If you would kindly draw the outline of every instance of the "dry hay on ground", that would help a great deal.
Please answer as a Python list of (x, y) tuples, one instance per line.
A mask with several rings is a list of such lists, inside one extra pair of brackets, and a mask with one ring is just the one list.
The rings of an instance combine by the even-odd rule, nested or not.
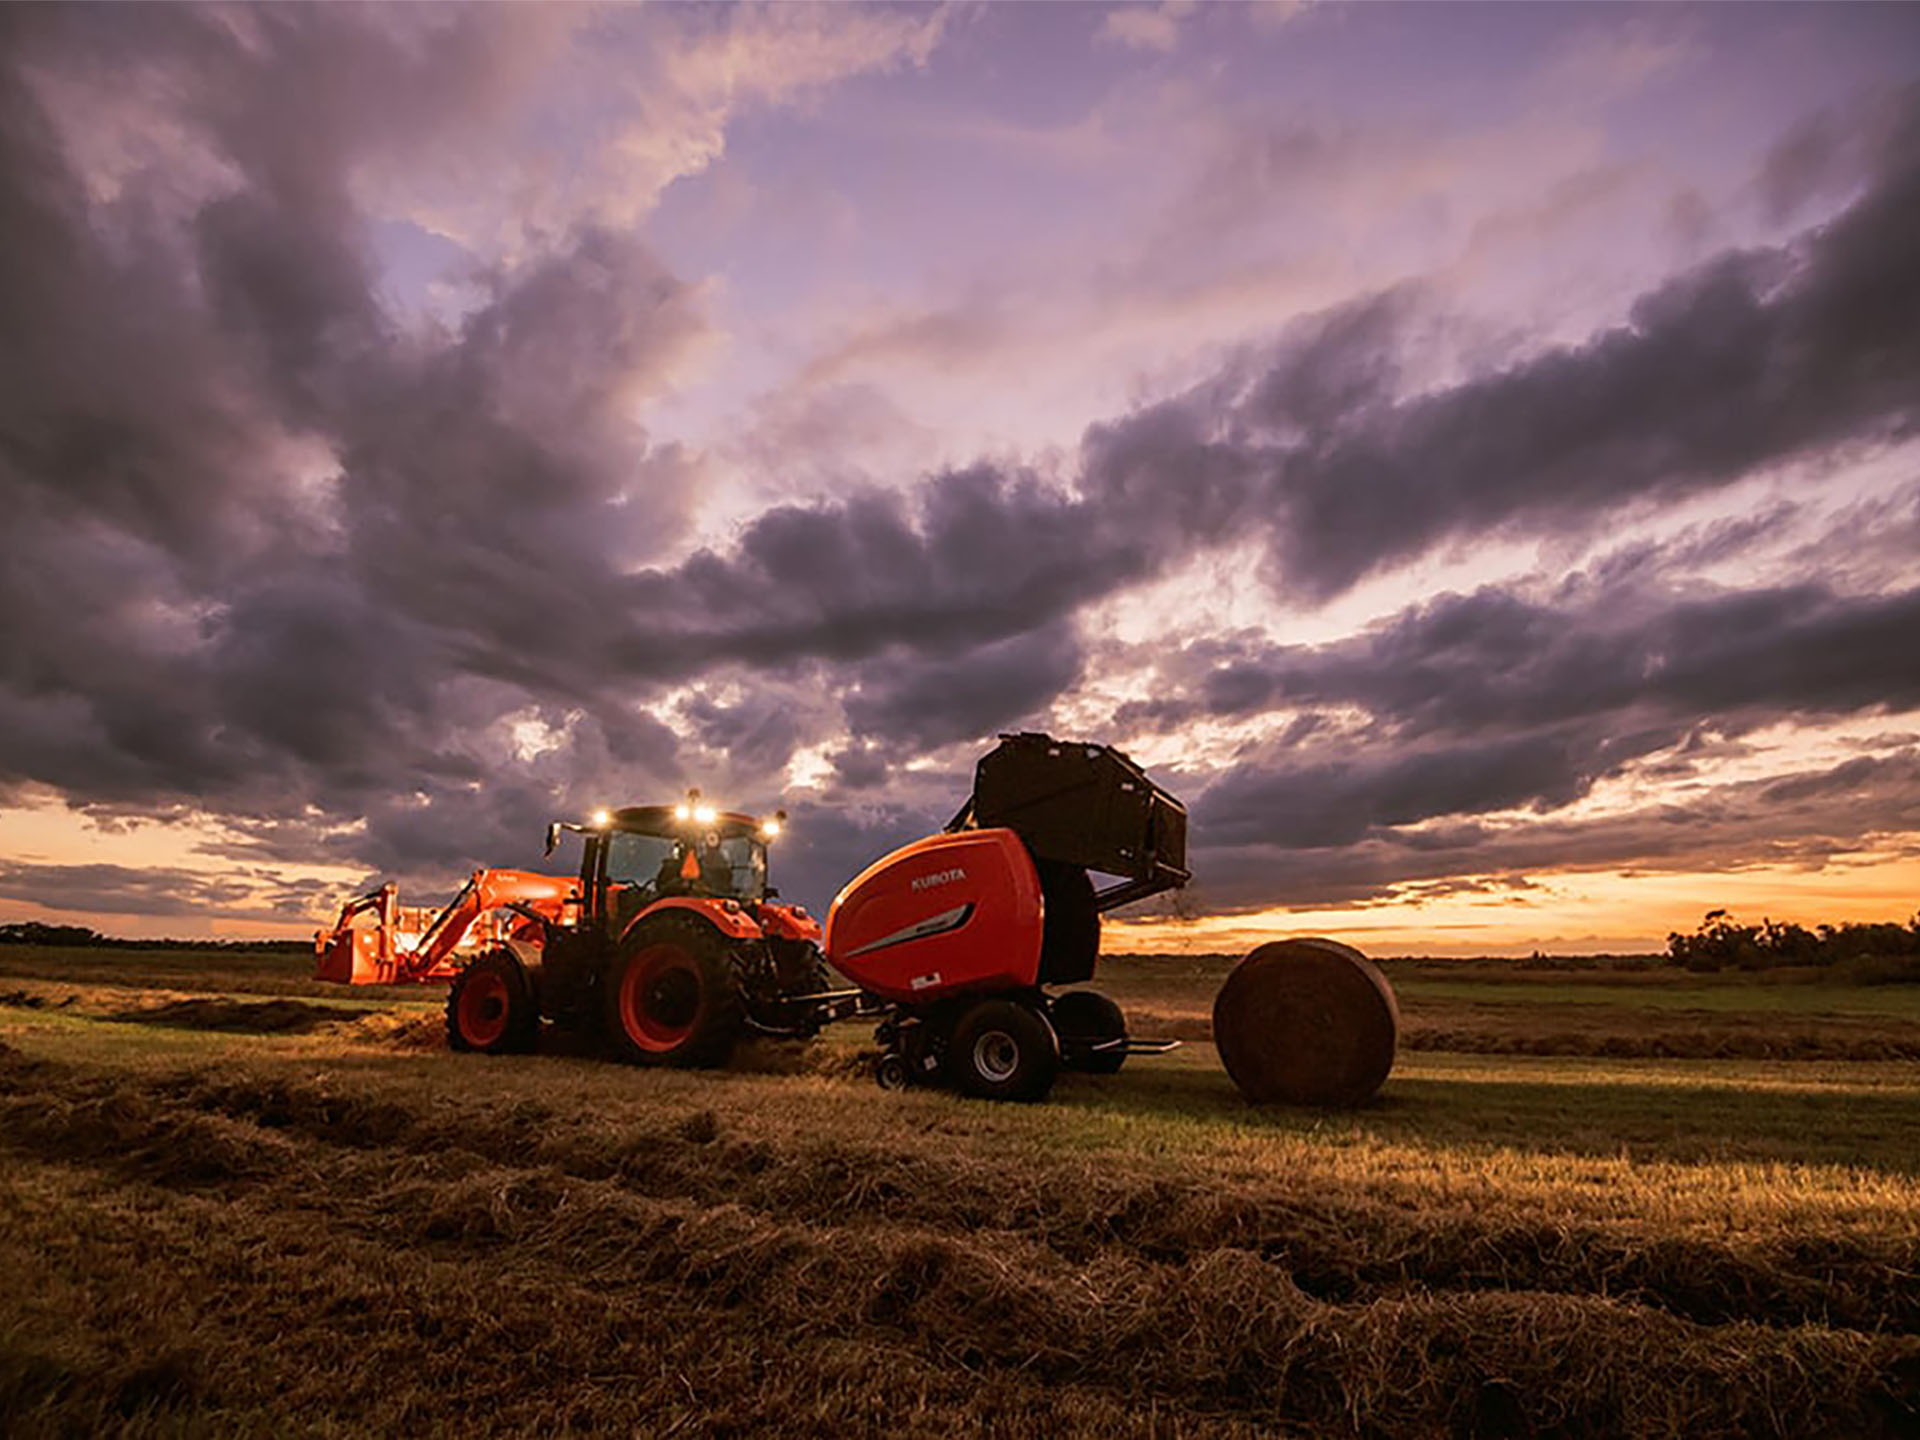
[(852, 1091), (875, 1125), (782, 1132), (729, 1104), (764, 1104), (771, 1087), (832, 1082), (739, 1076), (694, 1090), (656, 1087), (613, 1115), (580, 1113), (562, 1092), (543, 1099), (490, 1094), (487, 1061), (423, 1062), (474, 1087), (450, 1100), (323, 1075), (202, 1068), (142, 1075), (0, 1053), (0, 1152), (7, 1156), (0, 1263), (23, 1282), (0, 1300), (0, 1412), (16, 1435), (134, 1427), (243, 1430), (273, 1415), (315, 1416), (336, 1430), (559, 1431), (931, 1435), (956, 1433), (1440, 1435), (1907, 1435), (1920, 1423), (1920, 1242), (1915, 1236), (1717, 1239), (1560, 1222), (1512, 1205), (1416, 1211), (1314, 1173), (1276, 1173), (1257, 1183), (998, 1145), (991, 1114), (972, 1140), (906, 1129), (907, 1102)]

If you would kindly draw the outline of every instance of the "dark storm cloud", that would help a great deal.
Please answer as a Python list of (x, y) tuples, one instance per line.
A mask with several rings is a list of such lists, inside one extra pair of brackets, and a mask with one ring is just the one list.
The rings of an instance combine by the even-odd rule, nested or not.
[(1360, 708), (1381, 734), (1409, 740), (1430, 735), (1476, 735), (1570, 722), (1616, 725), (1634, 711), (1683, 723), (1699, 718), (1730, 730), (1794, 718), (1920, 707), (1919, 589), (1883, 595), (1842, 595), (1817, 582), (1699, 595), (1628, 585), (1594, 585), (1577, 577), (1543, 600), (1497, 588), (1444, 596), (1416, 606), (1351, 639), (1313, 648), (1218, 640), (1201, 642), (1169, 660), (1161, 688), (1168, 697), (1128, 705), (1117, 719), (1174, 729), (1195, 718), (1243, 717), (1275, 709)]
[[(1739, 738), (1777, 723), (1920, 708), (1920, 590), (1851, 597), (1814, 584), (1703, 596), (1598, 588), (1578, 579), (1544, 601), (1491, 589), (1420, 605), (1363, 635), (1318, 648), (1204, 642), (1171, 659), (1156, 687), (1183, 697), (1133, 705), (1122, 720), (1177, 729), (1197, 718), (1232, 718), (1291, 708), (1301, 713), (1282, 733), (1213, 777), (1191, 804), (1194, 832), (1215, 855), (1214, 903), (1262, 904), (1258, 888), (1237, 887), (1231, 876), (1298, 874), (1302, 885), (1336, 884), (1348, 899), (1374, 893), (1408, 877), (1658, 859), (1689, 848), (1704, 864), (1725, 853), (1775, 853), (1775, 842), (1732, 838), (1767, 808), (1795, 798), (1828, 800), (1801, 838), (1825, 855), (1843, 835), (1906, 830), (1917, 821), (1914, 755), (1864, 756), (1828, 771), (1771, 785), (1749, 784), (1637, 822), (1564, 822), (1551, 818), (1607, 780), (1650, 762), (1665, 779), (1683, 779), (1738, 748)], [(1483, 825), (1479, 817), (1529, 811), (1522, 842), (1506, 824)], [(1264, 857), (1252, 872), (1231, 857), (1236, 848)]]
[(303, 918), (316, 901), (326, 899), (331, 890), (314, 881), (286, 881), (259, 871), (222, 877), (172, 868), (133, 868), (110, 864), (55, 865), (0, 861), (0, 898), (28, 901), (49, 910), (174, 917), (208, 916), (228, 919), (289, 921)]
[(1192, 515), (1157, 515), (1159, 495), (1116, 499), (1104, 511), (1029, 475), (984, 465), (934, 476), (914, 499), (873, 491), (842, 502), (776, 507), (750, 522), (731, 555), (702, 552), (671, 572), (644, 573), (634, 581), (633, 612), (667, 621), (636, 628), (617, 653), (635, 671), (680, 674), (717, 658), (773, 665), (798, 656), (857, 661), (895, 644), (947, 654), (1042, 629), (1085, 604), (1148, 575), (1190, 546), (1196, 527)]
[(861, 681), (846, 699), (846, 715), (854, 734), (930, 750), (970, 738), (993, 734), (1031, 717), (1076, 682), (1084, 659), (1074, 628), (1063, 624), (974, 649), (958, 659), (936, 652), (882, 657), (863, 668)]
[[(1528, 883), (1527, 876), (1562, 868), (1621, 869), (1639, 873), (1714, 871), (1774, 863), (1813, 871), (1859, 850), (1866, 840), (1888, 851), (1914, 855), (1913, 832), (1920, 827), (1920, 752), (1910, 748), (1768, 780), (1721, 785), (1686, 805), (1656, 805), (1591, 818), (1543, 817), (1518, 825), (1477, 822), (1432, 825), (1417, 831), (1376, 830), (1359, 839), (1325, 846), (1295, 846), (1281, 838), (1224, 845), (1195, 819), (1200, 843), (1191, 856), (1207, 906), (1251, 911), (1276, 904), (1311, 906), (1367, 903), (1404, 890), (1427, 892), (1475, 877), (1503, 876), (1505, 889)], [(1272, 791), (1268, 799), (1284, 808), (1288, 797)], [(1268, 832), (1277, 837), (1283, 827), (1277, 819)]]
[[(1426, 395), (1406, 396), (1396, 356), (1417, 289), (1361, 298), (1187, 393), (1089, 428), (1070, 479), (985, 462), (930, 476), (910, 496), (884, 489), (762, 512), (727, 547), (676, 560), (701, 499), (699, 459), (655, 442), (630, 418), (704, 335), (699, 296), (629, 235), (582, 224), (534, 239), (516, 265), (473, 270), (471, 309), (440, 326), (403, 318), (383, 291), (362, 192), (375, 172), (425, 166), (509, 106), (532, 8), (158, 7), (0, 9), (0, 627), (0, 799), (39, 783), (104, 812), (200, 807), (234, 827), (239, 854), (413, 873), (524, 859), (548, 816), (685, 783), (689, 755), (724, 765), (742, 804), (771, 798), (796, 751), (835, 741), (836, 796), (889, 789), (887, 806), (809, 814), (793, 853), (803, 884), (821, 888), (874, 846), (945, 819), (967, 790), (964, 772), (901, 777), (906, 760), (1041, 718), (1083, 671), (1083, 609), (1231, 538), (1265, 538), (1289, 596), (1331, 596), (1367, 575), (1464, 536), (1572, 531), (1624, 505), (1693, 493), (1809, 451), (1910, 430), (1920, 381), (1920, 198), (1909, 144), (1851, 209), (1791, 248), (1727, 255), (1643, 299), (1619, 329)], [(1205, 794), (1195, 818), (1250, 846), (1290, 843), (1276, 818), (1288, 805), (1309, 848), (1372, 855), (1381, 834), (1505, 806), (1553, 809), (1629, 761), (1674, 746), (1708, 715), (1823, 712), (1912, 703), (1912, 670), (1885, 662), (1914, 630), (1910, 596), (1857, 600), (1812, 586), (1664, 605), (1634, 634), (1588, 622), (1609, 595), (1455, 597), (1345, 646), (1310, 653), (1231, 645), (1195, 668), (1189, 713), (1241, 715), (1284, 704), (1306, 712), (1299, 751), (1252, 757)], [(682, 699), (679, 733), (646, 711), (676, 685), (714, 680), (756, 692), (741, 700)], [(1778, 187), (1819, 188), (1819, 144), (1777, 158)], [(1353, 705), (1376, 717), (1370, 737), (1311, 717)], [(509, 731), (531, 715), (554, 743), (517, 748)]]
[[(0, 314), (8, 340), (0, 359), (0, 473), (10, 517), (0, 582), (9, 638), (0, 669), (6, 779), (52, 782), (78, 802), (143, 805), (183, 799), (240, 816), (320, 809), (367, 817), (377, 839), (389, 795), (467, 786), (480, 768), (470, 740), (529, 703), (572, 702), (584, 750), (644, 774), (671, 766), (674, 738), (605, 689), (601, 653), (618, 620), (624, 566), (674, 540), (687, 517), (692, 476), (676, 452), (651, 450), (623, 415), (700, 328), (688, 290), (632, 241), (584, 227), (515, 273), (482, 279), (483, 300), (450, 337), (402, 332), (382, 309), (349, 179), (372, 147), (420, 144), (475, 117), (497, 83), (516, 18), (455, 10), (434, 16), (425, 38), (391, 32), (378, 12), (274, 8), (232, 13), (147, 9), (8, 13), (11, 60), (0, 86)], [(149, 75), (156, 66), (176, 81), (195, 142), (241, 178), (195, 200), (163, 172), (136, 172), (109, 201), (90, 196), (70, 156), (96, 109), (58, 131), (27, 78), (42, 69), (79, 76)], [(142, 90), (96, 95), (101, 114)]]
[[(1309, 442), (1281, 457), (1271, 497), (1280, 511), (1273, 544), (1283, 583), (1323, 596), (1454, 537), (1516, 530), (1538, 533), (1562, 530), (1629, 501), (1669, 499), (1731, 482), (1769, 464), (1819, 446), (1909, 432), (1920, 407), (1920, 275), (1910, 257), (1920, 251), (1920, 166), (1910, 164), (1805, 244), (1803, 256), (1781, 251), (1727, 255), (1639, 300), (1628, 324), (1574, 350), (1556, 351), (1481, 380), (1391, 407), (1368, 406), (1316, 429)], [(1275, 418), (1294, 423), (1303, 417), (1281, 409)]]

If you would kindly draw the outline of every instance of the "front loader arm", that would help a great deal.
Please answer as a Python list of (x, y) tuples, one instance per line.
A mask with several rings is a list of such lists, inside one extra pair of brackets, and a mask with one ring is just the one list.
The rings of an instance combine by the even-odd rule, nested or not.
[(549, 922), (558, 924), (565, 907), (579, 898), (578, 880), (516, 870), (478, 869), (430, 925), (411, 954), (399, 956), (398, 977), (407, 981), (440, 978), (433, 973), (447, 966), (482, 917), (497, 909), (510, 909), (524, 913), (530, 911)]
[[(503, 938), (506, 930), (529, 931), (528, 916), (553, 924), (564, 923), (569, 907), (577, 907), (581, 887), (575, 879), (514, 870), (477, 869), (451, 901), (437, 912), (399, 905), (395, 886), (387, 884), (345, 906), (333, 930), (316, 936), (319, 978), (350, 983), (427, 983), (451, 980), (474, 950)], [(374, 928), (355, 931), (354, 918), (371, 910), (378, 913)], [(522, 918), (504, 924), (497, 911), (508, 911)]]

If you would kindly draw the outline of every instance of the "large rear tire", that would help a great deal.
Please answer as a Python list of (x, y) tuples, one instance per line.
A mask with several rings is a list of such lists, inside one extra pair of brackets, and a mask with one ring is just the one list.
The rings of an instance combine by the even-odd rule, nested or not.
[(742, 1002), (723, 938), (709, 926), (689, 916), (669, 913), (643, 920), (630, 931), (609, 972), (605, 989), (606, 1029), (620, 1058), (645, 1065), (687, 1067), (725, 1065), (744, 1027)]
[(1057, 1037), (1047, 1019), (1031, 1006), (1013, 1000), (991, 999), (980, 1001), (960, 1015), (946, 1058), (952, 1081), (963, 1093), (983, 1099), (1030, 1101), (1042, 1100), (1052, 1087), (1060, 1066)]
[(1089, 990), (1064, 993), (1052, 1002), (1051, 1018), (1060, 1041), (1063, 1066), (1083, 1073), (1109, 1075), (1119, 1072), (1126, 1058), (1126, 1049), (1096, 1050), (1091, 1047), (1102, 1042), (1127, 1039), (1127, 1030), (1123, 1012), (1108, 996)]
[(492, 1054), (525, 1053), (534, 1050), (541, 1020), (528, 976), (516, 958), (509, 952), (494, 949), (479, 956), (457, 975), (447, 999), (446, 1022), (449, 1047), (456, 1051)]

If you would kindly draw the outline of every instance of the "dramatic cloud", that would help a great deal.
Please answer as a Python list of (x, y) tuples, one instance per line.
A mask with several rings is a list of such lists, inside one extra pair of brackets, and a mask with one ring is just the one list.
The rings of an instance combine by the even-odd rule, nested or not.
[(1501, 588), (1436, 598), (1351, 639), (1315, 648), (1202, 641), (1168, 664), (1161, 683), (1173, 695), (1128, 705), (1117, 718), (1171, 729), (1201, 717), (1246, 716), (1279, 709), (1358, 708), (1399, 737), (1466, 736), (1574, 721), (1615, 726), (1629, 713), (1712, 718), (1716, 727), (1732, 732), (1784, 718), (1920, 708), (1920, 654), (1908, 654), (1902, 638), (1920, 632), (1920, 590), (1865, 596), (1840, 595), (1818, 582), (1704, 595), (1675, 595), (1576, 576), (1540, 602)]
[(134, 868), (108, 864), (74, 865), (39, 865), (0, 861), (0, 897), (27, 901), (50, 910), (100, 912), (117, 916), (156, 916), (176, 918), (215, 918), (259, 923), (301, 921), (330, 898), (330, 890), (317, 881), (285, 881), (269, 870), (237, 870), (224, 877), (211, 878), (201, 872), (167, 867)]
[[(928, 429), (889, 358), (1008, 352), (1039, 323), (1006, 300), (895, 306), (879, 264), (867, 313), (939, 316), (769, 362), (723, 267), (666, 245), (648, 220), (704, 178), (704, 202), (764, 217), (772, 190), (722, 169), (742, 133), (777, 167), (799, 126), (845, 127), (827, 97), (915, 74), (943, 95), (944, 8), (13, 7), (0, 30), (0, 803), (51, 793), (91, 813), (212, 817), (248, 896), (293, 863), (442, 879), (473, 864), (527, 862), (547, 817), (700, 784), (796, 813), (791, 889), (816, 903), (871, 856), (950, 815), (993, 734), (1073, 715), (1177, 752), (1183, 729), (1230, 734), (1228, 761), (1178, 765), (1218, 904), (1235, 908), (1562, 865), (1839, 850), (1843, 807), (1878, 834), (1914, 828), (1912, 754), (1891, 741), (1846, 766), (1727, 783), (1686, 844), (1670, 814), (1593, 817), (1578, 808), (1624, 778), (1707, 776), (1706, 755), (1769, 726), (1890, 717), (1920, 708), (1920, 589), (1899, 542), (1920, 513), (1856, 467), (1907, 463), (1920, 402), (1920, 108), (1823, 109), (1754, 140), (1745, 183), (1772, 230), (1668, 278), (1583, 342), (1428, 343), (1451, 332), (1448, 286), (1418, 274), (1194, 339), (1179, 385), (1140, 380), (1124, 413), (1061, 420), (1057, 447), (892, 475), (819, 465), (843, 431), (874, 452)], [(1324, 644), (1285, 644), (1283, 620), (1224, 630), (1200, 596), (1111, 693), (1112, 653), (1093, 619), (1229, 547), (1259, 548), (1273, 617), (1309, 615), (1441, 555), (1522, 539), (1590, 552), (1599, 536), (1791, 468), (1855, 487), (1839, 533), (1731, 579), (1769, 525), (1724, 517), (1706, 540), (1619, 545), (1569, 580), (1526, 577), (1414, 602)], [(1338, 124), (1268, 115), (1227, 173), (1258, 163), (1229, 216), (1217, 158), (1178, 184), (1159, 237), (1222, 228), (1255, 245), (1297, 172), (1336, 186), (1365, 165), (1380, 137), (1351, 111)], [(184, 910), (129, 872), (21, 862), (0, 871), (0, 896), (134, 914), (254, 913), (238, 890), (180, 884)], [(1098, 66), (1170, 65), (1241, 23), (1174, 5), (1055, 17)], [(699, 405), (761, 418), (734, 450), (770, 473), (754, 490), (673, 427)], [(800, 285), (833, 247), (792, 248), (765, 222), (730, 254), (765, 285)], [(1739, 838), (1768, 804), (1797, 818), (1763, 846)], [(835, 235), (853, 255), (883, 218), (847, 210)], [(716, 377), (743, 359), (762, 368), (731, 392)], [(1089, 258), (1093, 290), (1128, 271)]]
[[(1375, 902), (1402, 893), (1456, 893), (1463, 885), (1520, 891), (1534, 874), (1571, 869), (1708, 874), (1767, 864), (1815, 871), (1871, 848), (1914, 859), (1920, 852), (1913, 835), (1920, 822), (1920, 752), (1910, 746), (1883, 756), (1857, 758), (1835, 766), (1726, 785), (1677, 803), (1591, 817), (1457, 822), (1400, 829), (1377, 823), (1359, 833), (1331, 807), (1358, 796), (1382, 818), (1380, 794), (1415, 797), (1415, 808), (1430, 805), (1434, 792), (1420, 793), (1421, 765), (1399, 766), (1377, 791), (1259, 769), (1259, 793), (1241, 792), (1231, 778), (1222, 780), (1215, 808), (1269, 806), (1264, 841), (1243, 827), (1238, 843), (1216, 843), (1218, 832), (1208, 827), (1195, 859), (1209, 906), (1250, 911), (1279, 903), (1311, 907)], [(1298, 842), (1280, 835), (1296, 806), (1306, 818)], [(1223, 817), (1203, 811), (1195, 823), (1211, 827)]]
[[(1410, 878), (1602, 863), (1730, 863), (1734, 855), (1834, 852), (1838, 835), (1909, 832), (1918, 821), (1911, 746), (1786, 780), (1750, 783), (1630, 818), (1543, 820), (1590, 798), (1599, 782), (1628, 776), (1693, 781), (1752, 733), (1786, 723), (1920, 710), (1920, 660), (1903, 638), (1920, 632), (1920, 589), (1873, 596), (1840, 596), (1819, 583), (1703, 596), (1665, 594), (1574, 579), (1543, 602), (1498, 589), (1438, 598), (1353, 639), (1313, 648), (1205, 641), (1168, 660), (1154, 687), (1168, 698), (1127, 706), (1122, 722), (1176, 730), (1197, 720), (1293, 714), (1283, 731), (1211, 780), (1192, 808), (1195, 833), (1228, 856), (1214, 887), (1214, 903), (1255, 906), (1283, 874), (1299, 874), (1305, 890), (1334, 881), (1348, 897), (1378, 892)], [(1768, 818), (1787, 801), (1822, 801), (1802, 831)], [(1253, 871), (1229, 857), (1241, 846), (1266, 857)]]

